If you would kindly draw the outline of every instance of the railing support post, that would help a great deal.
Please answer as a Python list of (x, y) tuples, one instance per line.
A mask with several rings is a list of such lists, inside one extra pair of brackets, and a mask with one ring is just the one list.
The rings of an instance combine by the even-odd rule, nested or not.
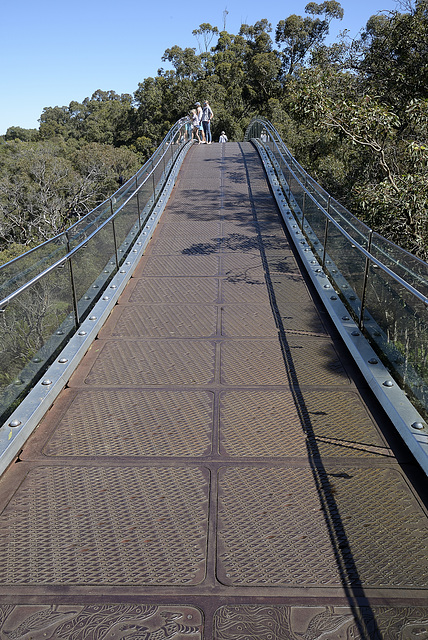
[[(323, 252), (322, 267), (324, 270), (326, 259), (326, 250), (328, 235), (329, 224), (330, 220), (327, 216), (326, 221), (323, 245)], [(329, 214), (330, 212), (331, 196), (329, 196), (327, 206), (327, 213)]]
[(301, 226), (301, 230), (303, 233), (304, 222), (305, 218), (306, 200), (306, 189), (303, 194), (302, 211)]
[[(369, 269), (370, 265), (370, 259), (366, 256), (363, 284), (363, 289), (361, 299), (361, 305), (359, 323), (359, 330), (363, 332), (364, 324), (364, 316), (366, 297), (367, 286)], [(373, 234), (373, 230), (370, 229), (369, 234), (368, 247), (367, 252), (371, 253), (372, 240)]]
[(330, 222), (328, 218), (327, 217), (326, 222), (324, 235), (323, 250), (322, 266), (323, 270), (325, 268), (326, 256), (326, 248), (328, 235), (329, 223)]
[[(76, 328), (78, 328), (80, 321), (79, 313), (78, 308), (77, 294), (72, 264), (72, 258), (70, 257), (68, 261), (69, 265), (70, 274), (70, 278), (72, 293), (72, 298), (73, 308), (75, 316), (75, 322)], [(70, 248), (70, 244), (67, 236), (67, 253), (70, 253), (71, 249)]]
[[(118, 248), (117, 244), (117, 240), (115, 228), (115, 222), (113, 217), (112, 221), (113, 239), (114, 242), (115, 258), (117, 272), (119, 269)], [(110, 197), (110, 205), (112, 214), (114, 213), (112, 200)]]
[(156, 196), (155, 179), (155, 173), (153, 164), (153, 160), (152, 163), (152, 175), (153, 193), (153, 204), (154, 204), (156, 200)]
[(137, 210), (138, 214), (139, 230), (141, 230), (141, 223), (140, 204), (139, 198), (138, 181), (136, 177), (136, 192)]

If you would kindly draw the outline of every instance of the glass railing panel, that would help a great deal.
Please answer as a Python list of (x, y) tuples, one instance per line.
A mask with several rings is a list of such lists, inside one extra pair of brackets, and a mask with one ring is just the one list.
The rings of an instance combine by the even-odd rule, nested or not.
[(326, 219), (323, 209), (308, 195), (304, 196), (304, 225), (303, 230), (309, 241), (315, 249), (317, 254), (322, 258), (323, 252), (323, 246), (325, 233)]
[(149, 214), (154, 202), (152, 177), (149, 178), (140, 188), (138, 192), (138, 200), (140, 209), (140, 213), (141, 225), (143, 226)]
[(280, 160), (280, 168), (286, 181), (289, 183), (290, 181), (291, 175), (291, 171), (288, 164), (285, 159), (286, 158), (281, 157)]
[(65, 256), (67, 252), (67, 245), (64, 233), (43, 244), (29, 252), (11, 261), (0, 267), (0, 300), (4, 299), (38, 275), (41, 272)]
[(124, 184), (113, 194), (116, 198), (116, 199), (121, 205), (135, 190), (135, 179), (130, 179)]
[(71, 262), (80, 322), (84, 319), (99, 298), (103, 290), (116, 271), (115, 246), (114, 242), (113, 225), (110, 221), (82, 246), (71, 258)]
[(126, 202), (118, 212), (114, 219), (114, 224), (118, 254), (118, 261), (119, 265), (122, 264), (136, 239), (139, 232), (139, 222), (137, 198), (135, 195)]
[(361, 245), (363, 248), (367, 250), (369, 246), (370, 230), (367, 226), (334, 200), (332, 200), (330, 204), (329, 211), (330, 216), (352, 237), (354, 241)]
[(306, 188), (308, 192), (319, 204), (326, 212), (329, 205), (329, 201), (328, 194), (323, 193), (318, 191), (315, 187), (314, 183), (309, 180), (306, 184)]
[(118, 189), (110, 198), (112, 203), (111, 207), (115, 213), (121, 206), (124, 202), (135, 190), (135, 180), (130, 180)]
[(331, 217), (336, 221), (349, 236), (351, 236), (352, 240), (360, 245), (360, 246), (368, 251), (370, 238), (370, 230), (362, 223), (356, 219), (352, 218), (348, 220), (338, 215), (335, 209), (331, 208), (330, 213)]
[(169, 147), (167, 154), (167, 162), (169, 172), (171, 170), (174, 159), (175, 152), (177, 148), (178, 144), (177, 146), (174, 140), (170, 142)]
[(302, 213), (304, 206), (304, 195), (305, 191), (304, 188), (297, 178), (291, 173), (289, 183), (290, 189), (293, 195), (298, 206)]
[(112, 215), (112, 211), (110, 201), (102, 203), (104, 204), (91, 212), (67, 231), (67, 235), (69, 240), (69, 244), (70, 252), (88, 237)]
[(330, 223), (328, 227), (325, 261), (325, 268), (329, 274), (336, 288), (340, 293), (347, 305), (354, 315), (354, 319), (359, 320), (361, 308), (361, 303), (363, 292), (366, 260), (364, 255), (357, 249), (353, 243), (346, 238), (334, 224)]
[(2, 423), (10, 415), (19, 401), (40, 378), (76, 329), (74, 313), (70, 274), (67, 262), (59, 268), (54, 269), (16, 296), (0, 313), (0, 418)]
[(329, 198), (329, 194), (310, 176), (306, 173), (306, 186), (309, 192), (313, 194), (314, 198), (326, 209), (328, 204)]
[(153, 162), (149, 161), (143, 167), (136, 175), (137, 186), (141, 185), (142, 183), (146, 183), (149, 179), (150, 173), (152, 170), (152, 163)]
[(372, 248), (371, 251), (374, 257), (411, 285), (428, 299), (428, 264), (426, 263), (377, 234), (373, 234)]
[(372, 265), (369, 271), (366, 299), (366, 311), (365, 330), (376, 345), (379, 353), (383, 358), (387, 358), (388, 365), (405, 387), (409, 388), (426, 409), (428, 405), (428, 324), (427, 309), (424, 303), (409, 292), (381, 269)]
[(164, 158), (160, 157), (155, 165), (154, 170), (154, 177), (153, 177), (155, 188), (155, 192), (156, 200), (159, 195), (162, 189), (164, 182), (164, 175), (165, 171), (164, 162)]

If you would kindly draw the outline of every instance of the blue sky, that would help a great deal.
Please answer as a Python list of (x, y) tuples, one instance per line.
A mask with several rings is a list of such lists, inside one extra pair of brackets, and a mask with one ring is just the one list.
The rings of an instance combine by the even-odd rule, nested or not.
[[(265, 5), (257, 0), (223, 0), (219, 3), (180, 3), (175, 0), (165, 0), (149, 3), (133, 0), (76, 0), (62, 3), (55, 0), (6, 0), (0, 13), (2, 25), (0, 40), (1, 90), (0, 99), (0, 134), (4, 133), (10, 125), (36, 129), (43, 107), (68, 105), (72, 100), (81, 101), (98, 89), (133, 94), (144, 77), (156, 75), (158, 67), (165, 66), (160, 59), (165, 49), (174, 45), (197, 47), (197, 42), (191, 32), (204, 22), (223, 28), (223, 12), (227, 9), (226, 28), (230, 33), (237, 33), (241, 23), (253, 24), (257, 21), (267, 17), (274, 29), (279, 21), (293, 14), (303, 15), (308, 0), (271, 1)], [(334, 40), (339, 31), (347, 28), (353, 38), (364, 27), (369, 17), (379, 11), (397, 9), (397, 0), (341, 0), (344, 11), (343, 21), (333, 21), (330, 39)]]

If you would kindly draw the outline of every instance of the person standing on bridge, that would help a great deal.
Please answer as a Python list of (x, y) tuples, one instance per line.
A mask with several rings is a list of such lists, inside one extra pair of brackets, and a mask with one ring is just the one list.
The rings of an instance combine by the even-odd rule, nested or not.
[(199, 129), (199, 120), (198, 115), (196, 109), (192, 109), (189, 115), (191, 119), (192, 123), (192, 135), (191, 139), (193, 140), (195, 136), (199, 144), (200, 144)]
[(202, 119), (203, 111), (200, 102), (196, 102), (195, 105), (198, 118), (198, 126), (199, 130), (198, 135), (199, 142), (202, 135), (202, 143), (206, 142), (202, 123)]
[(213, 117), (213, 113), (208, 101), (204, 101), (204, 106), (202, 112), (202, 122), (205, 138), (206, 143), (211, 145), (212, 139), (210, 125), (210, 123)]

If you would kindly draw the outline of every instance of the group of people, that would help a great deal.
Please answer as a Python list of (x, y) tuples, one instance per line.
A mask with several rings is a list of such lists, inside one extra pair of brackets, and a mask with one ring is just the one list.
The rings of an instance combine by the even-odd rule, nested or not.
[[(192, 140), (196, 139), (199, 144), (212, 144), (211, 121), (213, 118), (213, 112), (207, 100), (205, 101), (202, 108), (200, 102), (195, 102), (195, 108), (190, 111), (191, 124), (192, 130)], [(225, 133), (223, 130), (218, 142), (227, 142), (227, 138)]]

